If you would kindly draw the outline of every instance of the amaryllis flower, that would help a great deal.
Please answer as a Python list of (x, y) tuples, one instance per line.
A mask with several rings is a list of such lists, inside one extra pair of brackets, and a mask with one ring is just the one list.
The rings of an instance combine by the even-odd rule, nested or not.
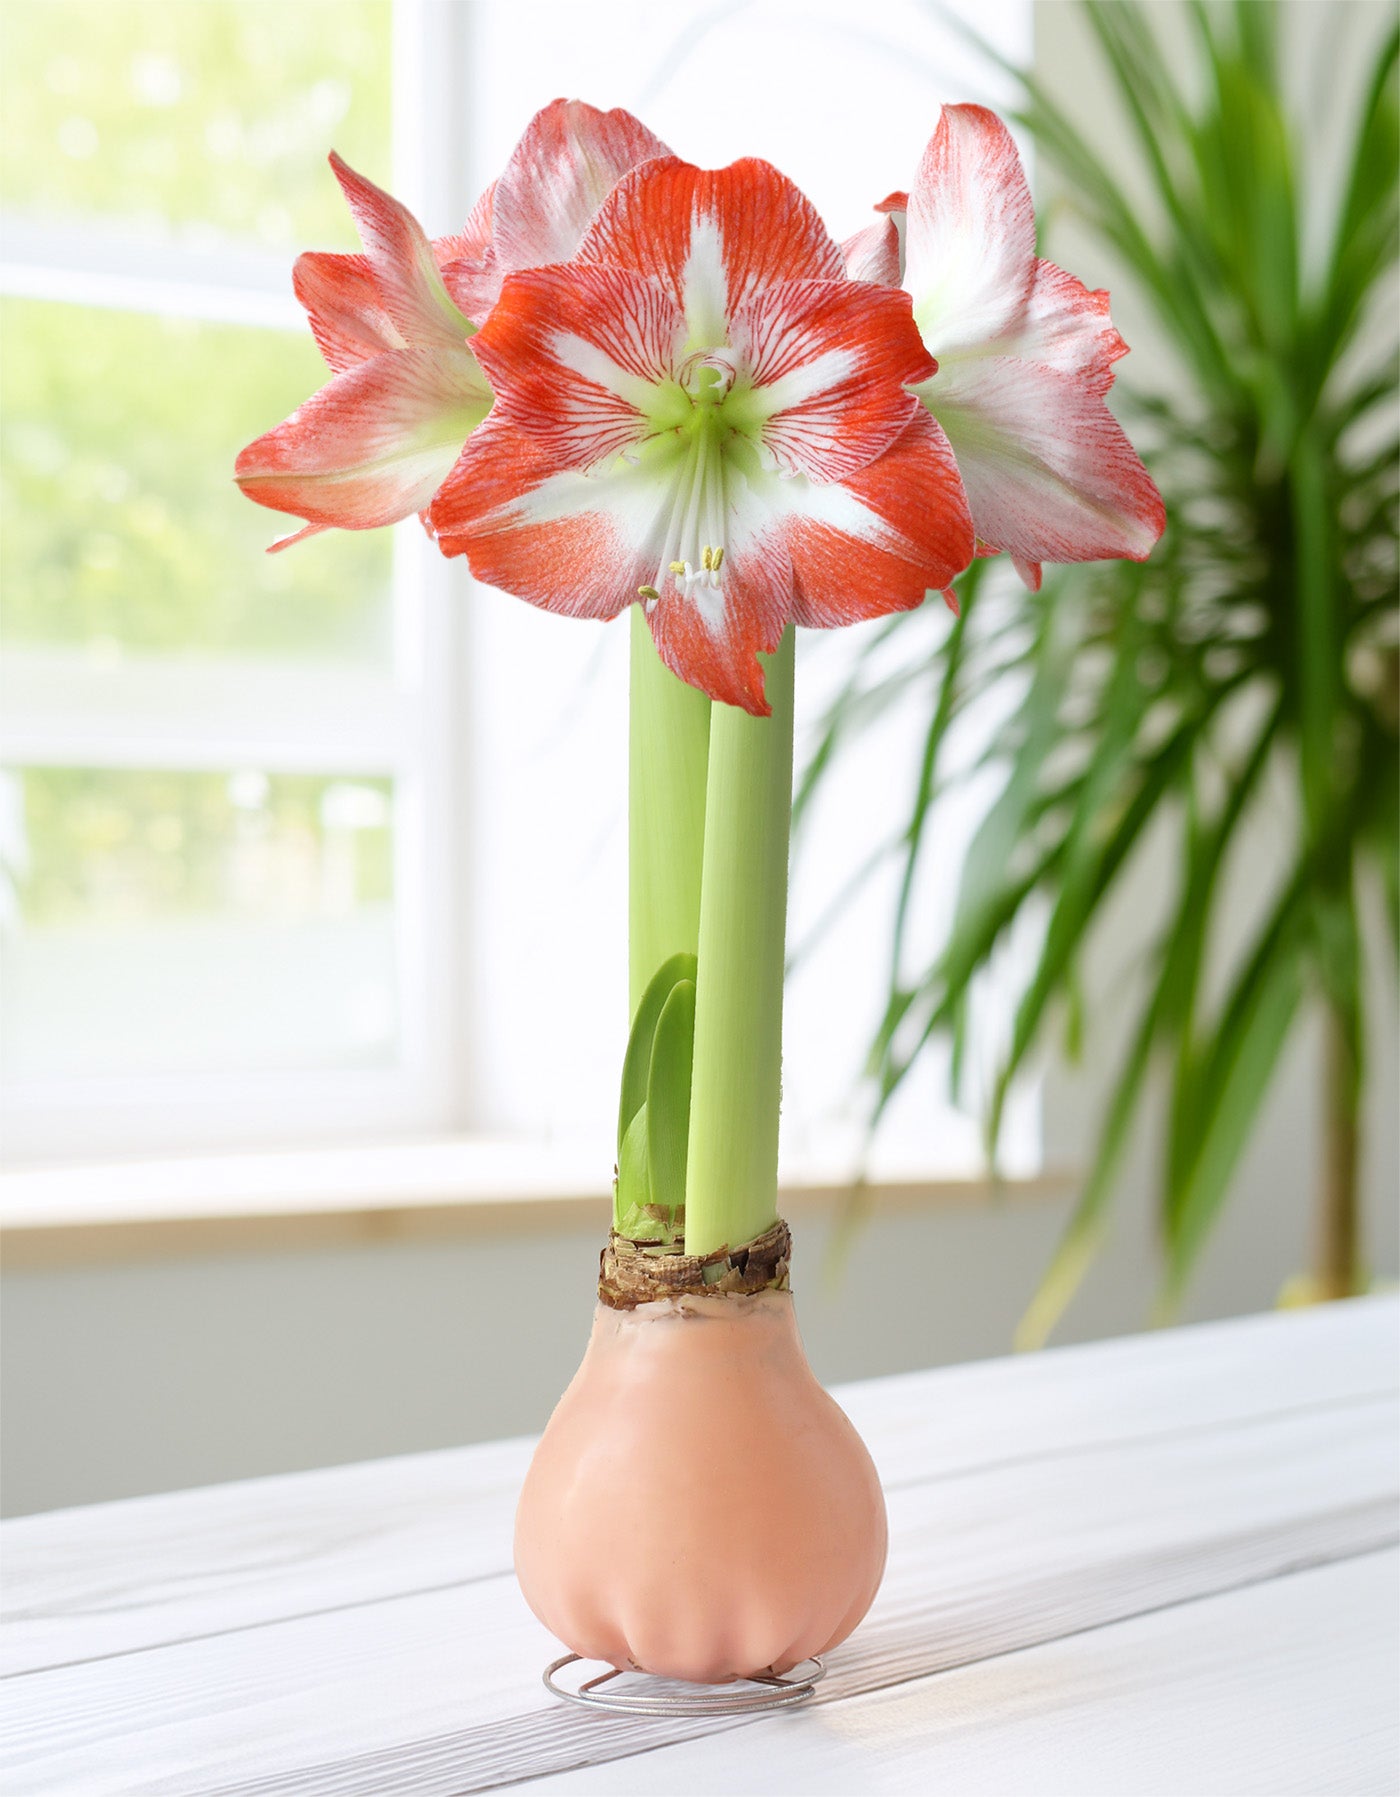
[(710, 173), (671, 158), (638, 167), (611, 191), (572, 262), (510, 276), (474, 345), (497, 401), (430, 507), (430, 523), (446, 553), (466, 552), (477, 577), (555, 612), (606, 619), (641, 601), (662, 659), (679, 675), (715, 698), (766, 714), (759, 652), (775, 650), (788, 621), (824, 628), (914, 606), (968, 564), (974, 544), (965, 497), (945, 436), (906, 386), (934, 373), (902, 292), (846, 279), (841, 254), (805, 197), (774, 168), (753, 159)]
[(293, 281), (334, 378), (285, 421), (242, 451), (234, 472), (244, 494), (262, 504), (309, 520), (305, 529), (273, 546), (279, 549), (325, 528), (367, 529), (391, 523), (425, 508), (470, 433), (490, 409), (491, 391), (467, 341), (474, 327), (453, 302), (442, 279), (435, 251), (409, 211), (334, 156), (331, 160), (365, 245), (363, 256), (304, 255), (298, 260)]
[(573, 255), (601, 200), (620, 176), (647, 158), (669, 155), (665, 145), (629, 114), (559, 99), (534, 117), (499, 179), (479, 200), (462, 233), (430, 241), (406, 208), (333, 155), (330, 159), (364, 244), (364, 254), (307, 253), (295, 264), (294, 288), (334, 377), (281, 425), (242, 451), (236, 466), (237, 481), (249, 498), (308, 520), (306, 528), (274, 545), (278, 549), (325, 528), (371, 529), (422, 511), (491, 405), (491, 391), (469, 344), (510, 271)]
[(948, 436), (965, 484), (980, 548), (1009, 551), (1028, 586), (1039, 588), (1042, 562), (1074, 562), (1113, 557), (1145, 558), (1166, 524), (1160, 495), (1106, 404), (1115, 360), (1128, 349), (1109, 319), (1107, 293), (1089, 291), (1073, 276), (1035, 254), (1035, 224), (1031, 197), (1016, 147), (1003, 122), (982, 106), (945, 106), (908, 196), (902, 272), (899, 230), (906, 197), (896, 193), (878, 207), (887, 216), (846, 243), (848, 268), (854, 279), (902, 282), (912, 296), (915, 319), (938, 370), (916, 389)]

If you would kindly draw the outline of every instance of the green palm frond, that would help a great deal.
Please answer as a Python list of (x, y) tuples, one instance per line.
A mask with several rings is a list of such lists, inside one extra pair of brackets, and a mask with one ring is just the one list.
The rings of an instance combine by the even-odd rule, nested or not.
[[(1169, 531), (1150, 562), (1062, 570), (1040, 594), (1008, 598), (983, 563), (961, 580), (962, 615), (936, 643), (915, 616), (893, 620), (833, 704), (799, 790), (799, 818), (846, 742), (894, 698), (927, 705), (913, 807), (895, 851), (902, 861), (885, 1014), (870, 1053), (877, 1117), (935, 1035), (962, 1039), (971, 985), (1014, 932), (1035, 924), (1038, 949), (1022, 988), (988, 1106), (994, 1144), (1008, 1086), (1061, 1016), (1078, 1017), (1078, 971), (1097, 923), (1149, 829), (1173, 836), (1179, 877), (1070, 1226), (1022, 1328), (1022, 1341), (1042, 1341), (1072, 1296), (1104, 1227), (1128, 1133), (1158, 1068), (1170, 1084), (1160, 1204), (1167, 1305), (1178, 1298), (1224, 1201), (1292, 1027), (1311, 1007), (1328, 1018), (1331, 1131), (1355, 1150), (1367, 970), (1357, 888), (1371, 881), (1385, 892), (1392, 936), (1400, 941), (1400, 784), (1397, 780), (1397, 468), (1400, 464), (1393, 329), (1400, 222), (1399, 32), (1375, 47), (1333, 193), (1313, 189), (1312, 129), (1285, 102), (1279, 71), (1289, 9), (1261, 3), (1189, 4), (1194, 68), (1176, 71), (1159, 38), (1162, 7), (1100, 1), (1082, 12), (1113, 84), (1137, 159), (1130, 188), (1041, 81), (1021, 71), (1018, 119), (1059, 181), (1058, 202), (1093, 231), (1156, 327), (1170, 386), (1129, 374), (1120, 406), (1167, 501)], [(912, 920), (936, 853), (931, 819), (953, 775), (946, 756), (952, 726), (987, 701), (1002, 720), (980, 758), (1001, 780), (964, 863), (951, 928), (936, 955), (911, 965)], [(1219, 922), (1231, 858), (1271, 782), (1299, 795), (1285, 874), (1232, 959)], [(1374, 30), (1374, 10), (1337, 6), (1336, 29)]]

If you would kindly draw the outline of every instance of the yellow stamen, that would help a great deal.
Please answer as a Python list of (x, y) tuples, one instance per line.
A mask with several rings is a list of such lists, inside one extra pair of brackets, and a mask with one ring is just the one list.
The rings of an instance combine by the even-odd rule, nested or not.
[(707, 565), (711, 567), (713, 571), (718, 572), (721, 566), (724, 554), (724, 550), (722, 546), (714, 549), (712, 559)]
[(707, 545), (703, 548), (702, 564), (704, 571), (710, 571), (713, 564), (713, 551), (711, 547)]
[(642, 585), (637, 589), (639, 597), (645, 600), (652, 601), (659, 600), (660, 594), (655, 587), (648, 585)]
[(675, 560), (669, 563), (669, 571), (675, 575), (683, 575), (687, 569), (684, 561), (679, 560)]

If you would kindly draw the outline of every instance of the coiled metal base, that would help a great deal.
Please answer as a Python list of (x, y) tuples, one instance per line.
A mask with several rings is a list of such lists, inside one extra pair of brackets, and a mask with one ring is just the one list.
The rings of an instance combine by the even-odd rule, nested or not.
[[(801, 1662), (786, 1675), (756, 1675), (722, 1687), (688, 1686), (677, 1681), (658, 1679), (610, 1667), (573, 1688), (555, 1681), (557, 1673), (574, 1664), (586, 1664), (578, 1654), (570, 1653), (549, 1664), (542, 1677), (550, 1693), (569, 1702), (628, 1714), (712, 1718), (759, 1712), (795, 1705), (811, 1697), (826, 1668), (817, 1657)], [(598, 1688), (618, 1678), (644, 1679), (656, 1688), (603, 1692)]]

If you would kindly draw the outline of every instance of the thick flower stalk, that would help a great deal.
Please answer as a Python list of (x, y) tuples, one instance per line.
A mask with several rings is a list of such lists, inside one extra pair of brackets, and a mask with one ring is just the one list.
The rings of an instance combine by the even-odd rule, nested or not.
[(843, 246), (852, 278), (905, 286), (926, 348), (939, 364), (915, 389), (953, 446), (982, 552), (1006, 551), (1031, 589), (1040, 587), (1041, 563), (1147, 556), (1166, 525), (1160, 494), (1106, 404), (1115, 362), (1128, 348), (1108, 317), (1108, 297), (1035, 254), (1035, 211), (1018, 153), (1004, 122), (982, 106), (945, 106), (908, 195), (894, 193), (876, 208), (886, 216)]

